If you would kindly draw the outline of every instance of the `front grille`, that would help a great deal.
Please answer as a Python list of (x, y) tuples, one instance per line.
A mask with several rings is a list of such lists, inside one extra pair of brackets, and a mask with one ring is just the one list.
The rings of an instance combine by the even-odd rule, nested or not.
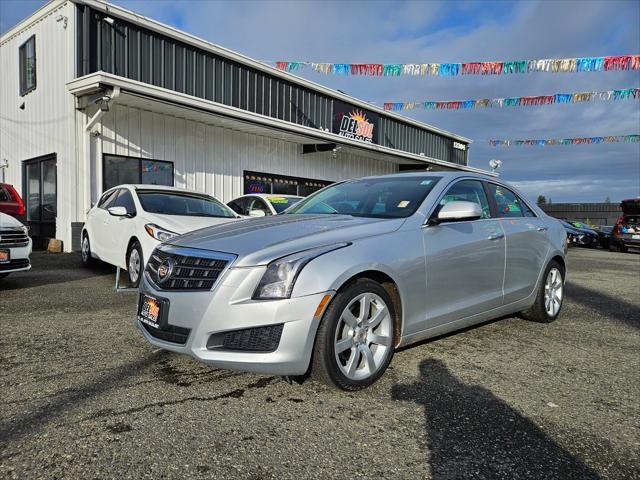
[[(218, 258), (214, 255), (208, 256), (197, 256), (187, 255), (156, 249), (151, 256), (147, 264), (146, 271), (149, 279), (161, 290), (211, 290), (219, 277), (228, 265), (230, 260), (228, 258)], [(168, 279), (163, 282), (159, 281), (157, 275), (158, 268), (167, 258), (172, 258), (175, 262), (175, 266), (172, 273)]]
[(167, 324), (166, 326), (158, 329), (141, 322), (140, 323), (151, 336), (160, 340), (178, 344), (185, 344), (188, 338), (190, 331), (190, 329)]
[(25, 268), (29, 267), (30, 263), (29, 264), (29, 259), (15, 259), (17, 260), (12, 260), (8, 263), (0, 263), (0, 272), (4, 271), (17, 269), (21, 268)]
[(23, 229), (0, 229), (0, 248), (11, 247), (20, 247), (27, 246), (29, 242), (28, 236)]
[(274, 352), (278, 347), (282, 333), (284, 324), (277, 324), (268, 326), (243, 329), (220, 333), (211, 335), (207, 343), (207, 348), (211, 350), (221, 349), (226, 350), (256, 352)]

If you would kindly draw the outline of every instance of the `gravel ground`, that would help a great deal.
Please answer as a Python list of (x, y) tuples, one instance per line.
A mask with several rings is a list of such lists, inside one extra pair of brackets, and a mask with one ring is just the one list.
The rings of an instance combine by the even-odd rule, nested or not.
[(312, 381), (290, 385), (279, 378), (212, 369), (186, 357), (153, 349), (131, 323), (137, 295), (113, 292), (114, 274), (111, 267), (83, 270), (76, 255), (33, 254), (34, 269), (0, 280), (0, 476), (6, 478), (399, 478), (609, 479), (640, 478), (639, 398), (640, 255), (573, 249), (569, 254), (570, 270), (565, 304), (559, 320), (548, 326), (509, 317), (398, 351), (386, 375), (370, 389), (354, 394), (335, 391)]

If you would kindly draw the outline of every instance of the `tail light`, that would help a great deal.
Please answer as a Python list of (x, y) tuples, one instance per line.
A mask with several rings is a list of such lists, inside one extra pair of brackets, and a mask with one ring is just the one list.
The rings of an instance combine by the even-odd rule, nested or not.
[(18, 204), (18, 208), (17, 213), (19, 215), (25, 215), (26, 211), (26, 209), (23, 201), (21, 197), (12, 185), (7, 185), (6, 187), (16, 203)]

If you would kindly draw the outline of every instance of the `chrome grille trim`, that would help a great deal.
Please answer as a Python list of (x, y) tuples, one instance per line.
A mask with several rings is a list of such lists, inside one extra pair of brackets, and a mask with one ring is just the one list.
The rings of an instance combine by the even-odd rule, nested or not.
[(0, 247), (21, 247), (29, 245), (29, 239), (28, 234), (21, 229), (17, 228), (12, 228), (8, 229), (0, 229)]
[[(154, 250), (145, 268), (145, 275), (147, 279), (156, 289), (164, 291), (210, 291), (214, 289), (220, 279), (236, 259), (236, 255), (221, 252), (179, 247), (168, 245), (161, 245)], [(158, 267), (165, 259), (169, 257), (176, 261), (176, 265), (169, 279), (159, 285), (156, 276)]]

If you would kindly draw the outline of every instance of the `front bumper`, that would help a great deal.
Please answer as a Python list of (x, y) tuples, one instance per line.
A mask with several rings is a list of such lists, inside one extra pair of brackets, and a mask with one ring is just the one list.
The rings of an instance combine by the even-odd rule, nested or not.
[(7, 249), (10, 250), (10, 262), (8, 263), (0, 264), (0, 274), (24, 271), (31, 269), (31, 266), (29, 256), (32, 250), (32, 241), (30, 237), (28, 245), (21, 247), (11, 247)]
[[(323, 297), (334, 292), (325, 292), (290, 299), (266, 301), (255, 301), (251, 299), (254, 288), (264, 272), (264, 267), (250, 268), (230, 268), (212, 291), (174, 291), (158, 290), (144, 275), (139, 292), (168, 302), (166, 325), (189, 330), (186, 342), (181, 344), (163, 340), (148, 333), (154, 331), (153, 327), (146, 327), (136, 318), (136, 323), (145, 338), (153, 345), (175, 352), (187, 354), (201, 361), (216, 367), (269, 374), (288, 375), (299, 375), (307, 371), (321, 314), (314, 316)], [(268, 352), (255, 352), (206, 347), (212, 335), (243, 329), (269, 326), (283, 324), (279, 342), (275, 350)]]

